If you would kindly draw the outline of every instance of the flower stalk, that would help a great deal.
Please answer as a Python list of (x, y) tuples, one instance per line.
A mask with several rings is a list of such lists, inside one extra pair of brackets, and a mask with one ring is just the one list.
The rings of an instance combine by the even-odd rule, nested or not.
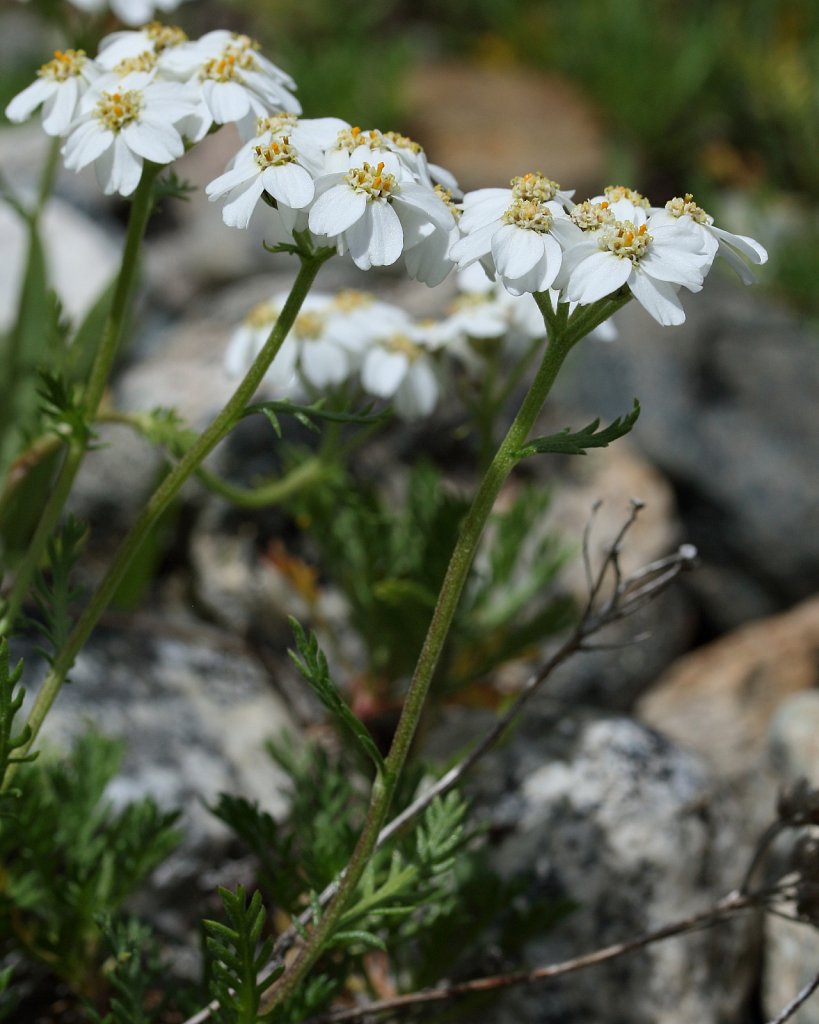
[[(548, 295), (538, 294), (537, 298), (547, 326), (548, 340), (539, 368), (510, 427), (486, 470), (464, 521), (444, 578), (424, 643), (421, 649), (383, 772), (376, 777), (364, 826), (337, 892), (305, 946), (268, 993), (265, 1009), (281, 1003), (294, 993), (329, 941), (376, 847), (378, 836), (386, 820), (395, 789), (415, 735), (439, 660), (484, 529), (500, 490), (512, 471), (569, 352), (586, 332), (568, 318), (568, 307), (562, 304), (554, 314)], [(606, 309), (595, 307), (590, 320), (604, 319), (628, 300), (628, 296), (605, 302)]]
[[(185, 483), (196, 471), (207, 456), (230, 431), (238, 421), (284, 341), (321, 266), (335, 251), (328, 248), (301, 255), (301, 266), (286, 303), (263, 348), (223, 409), (160, 484), (123, 540), (106, 574), (75, 626), (66, 644), (52, 664), (28, 716), (27, 724), (31, 730), (29, 740), (20, 753), (25, 754), (31, 747), (77, 655), (84, 645), (111, 599), (130, 564), (152, 528)], [(4, 789), (8, 787), (13, 776), (15, 766), (11, 766), (6, 775)]]
[[(90, 425), (96, 416), (122, 338), (127, 313), (137, 276), (140, 248), (153, 205), (153, 185), (160, 166), (148, 164), (132, 201), (121, 266), (101, 340), (82, 399), (82, 407), (85, 423)], [(7, 635), (13, 628), (49, 539), (58, 521), (86, 452), (87, 436), (73, 433), (68, 441), (66, 454), (56, 480), (24, 558), (20, 564), (0, 622), (0, 636)]]

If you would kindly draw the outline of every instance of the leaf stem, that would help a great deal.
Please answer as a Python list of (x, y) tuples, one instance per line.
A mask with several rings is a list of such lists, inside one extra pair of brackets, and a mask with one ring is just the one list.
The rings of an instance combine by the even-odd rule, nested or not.
[[(188, 479), (217, 444), (224, 439), (240, 417), (284, 341), (321, 266), (336, 250), (322, 249), (309, 256), (302, 256), (300, 269), (284, 307), (260, 353), (222, 410), (160, 484), (121, 543), (107, 572), (75, 626), (64, 648), (55, 659), (31, 709), (27, 722), (31, 729), (31, 735), (22, 754), (30, 748), (74, 661), (110, 601), (133, 558), (153, 526)], [(5, 782), (6, 787), (13, 773), (9, 770)]]

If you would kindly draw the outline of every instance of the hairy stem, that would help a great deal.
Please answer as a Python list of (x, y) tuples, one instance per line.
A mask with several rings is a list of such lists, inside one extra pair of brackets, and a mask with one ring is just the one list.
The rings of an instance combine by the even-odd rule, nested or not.
[[(122, 337), (128, 307), (137, 275), (139, 251), (151, 211), (153, 183), (160, 166), (147, 164), (133, 198), (121, 265), (111, 305), (83, 398), (83, 407), (86, 423), (93, 422)], [(87, 438), (74, 435), (69, 440), (65, 457), (28, 549), (18, 568), (0, 624), (0, 635), (7, 635), (12, 629), (49, 539), (58, 521), (85, 455)]]
[(549, 341), (539, 368), (515, 418), (484, 475), (460, 531), (406, 697), (402, 713), (386, 760), (383, 776), (376, 780), (363, 830), (336, 894), (301, 952), (267, 994), (265, 1009), (278, 1004), (292, 995), (321, 953), (326, 942), (330, 938), (370, 859), (387, 816), (392, 797), (418, 725), (427, 695), (479, 542), (497, 496), (517, 461), (516, 454), (525, 443), (566, 357), (578, 338), (569, 330), (560, 330), (566, 321), (558, 315), (557, 321), (547, 319)]
[[(324, 249), (309, 257), (302, 257), (301, 268), (280, 315), (259, 355), (221, 412), (162, 481), (122, 542), (106, 574), (74, 628), (63, 650), (59, 653), (46, 677), (28, 717), (31, 735), (22, 754), (30, 748), (74, 661), (112, 597), (139, 548), (157, 521), (184, 484), (218, 443), (225, 438), (240, 417), (284, 341), (321, 266), (334, 251)], [(4, 781), (7, 787), (12, 775), (11, 770)]]

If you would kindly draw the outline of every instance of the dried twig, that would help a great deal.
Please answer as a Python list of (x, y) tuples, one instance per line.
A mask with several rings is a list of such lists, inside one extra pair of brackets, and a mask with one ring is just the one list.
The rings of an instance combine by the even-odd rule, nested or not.
[(481, 978), (372, 1002), (363, 1006), (329, 1012), (312, 1017), (302, 1024), (340, 1024), (424, 1004), (443, 1001), (472, 994), (516, 986), (558, 977), (618, 958), (656, 942), (725, 920), (755, 905), (755, 897), (734, 891), (703, 912), (695, 914), (622, 943), (617, 943), (576, 958), (528, 971), (515, 972)]
[(769, 1022), (769, 1024), (783, 1024), (793, 1016), (796, 1012), (819, 987), (819, 971), (810, 982), (787, 1004), (776, 1018)]

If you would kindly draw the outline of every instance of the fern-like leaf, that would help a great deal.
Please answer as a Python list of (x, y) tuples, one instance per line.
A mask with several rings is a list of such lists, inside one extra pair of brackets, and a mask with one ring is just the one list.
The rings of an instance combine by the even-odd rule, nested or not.
[(68, 639), (73, 625), (72, 607), (81, 593), (72, 585), (71, 577), (82, 551), (87, 532), (86, 525), (70, 514), (64, 524), (49, 541), (47, 547), (48, 571), (40, 571), (35, 579), (33, 596), (42, 620), (28, 623), (37, 627), (48, 641), (48, 647), (37, 648), (50, 663), (59, 654)]
[(383, 758), (369, 732), (342, 698), (330, 676), (326, 658), (319, 646), (315, 634), (306, 632), (294, 618), (290, 617), (289, 621), (295, 636), (298, 653), (292, 651), (288, 652), (296, 666), (324, 705), (354, 738), (362, 751), (373, 763), (379, 773), (383, 770), (384, 764)]
[[(19, 684), (23, 669), (22, 661), (12, 668), (9, 661), (8, 640), (0, 637), (0, 785), (4, 779), (7, 769), (10, 764), (33, 760), (35, 755), (15, 755), (14, 751), (26, 746), (31, 736), (31, 730), (26, 724), (19, 732), (15, 732), (15, 719), (22, 707), (26, 691)], [(6, 793), (0, 800), (0, 815), (9, 812), (8, 805), (15, 795)]]
[(273, 971), (262, 981), (257, 980), (260, 972), (269, 963), (273, 944), (271, 938), (262, 939), (266, 916), (260, 892), (255, 891), (248, 904), (243, 886), (239, 885), (235, 893), (223, 887), (218, 890), (230, 924), (209, 920), (203, 922), (206, 933), (206, 947), (209, 958), (209, 988), (211, 997), (219, 1003), (219, 1018), (226, 1024), (257, 1024), (260, 1018), (259, 1009), (262, 996), (282, 971)]
[(516, 453), (517, 459), (544, 453), (576, 455), (585, 455), (590, 448), (603, 448), (631, 431), (640, 414), (640, 403), (635, 399), (631, 412), (614, 420), (608, 427), (599, 430), (600, 418), (596, 419), (578, 431), (573, 433), (569, 427), (558, 433), (534, 439)]

